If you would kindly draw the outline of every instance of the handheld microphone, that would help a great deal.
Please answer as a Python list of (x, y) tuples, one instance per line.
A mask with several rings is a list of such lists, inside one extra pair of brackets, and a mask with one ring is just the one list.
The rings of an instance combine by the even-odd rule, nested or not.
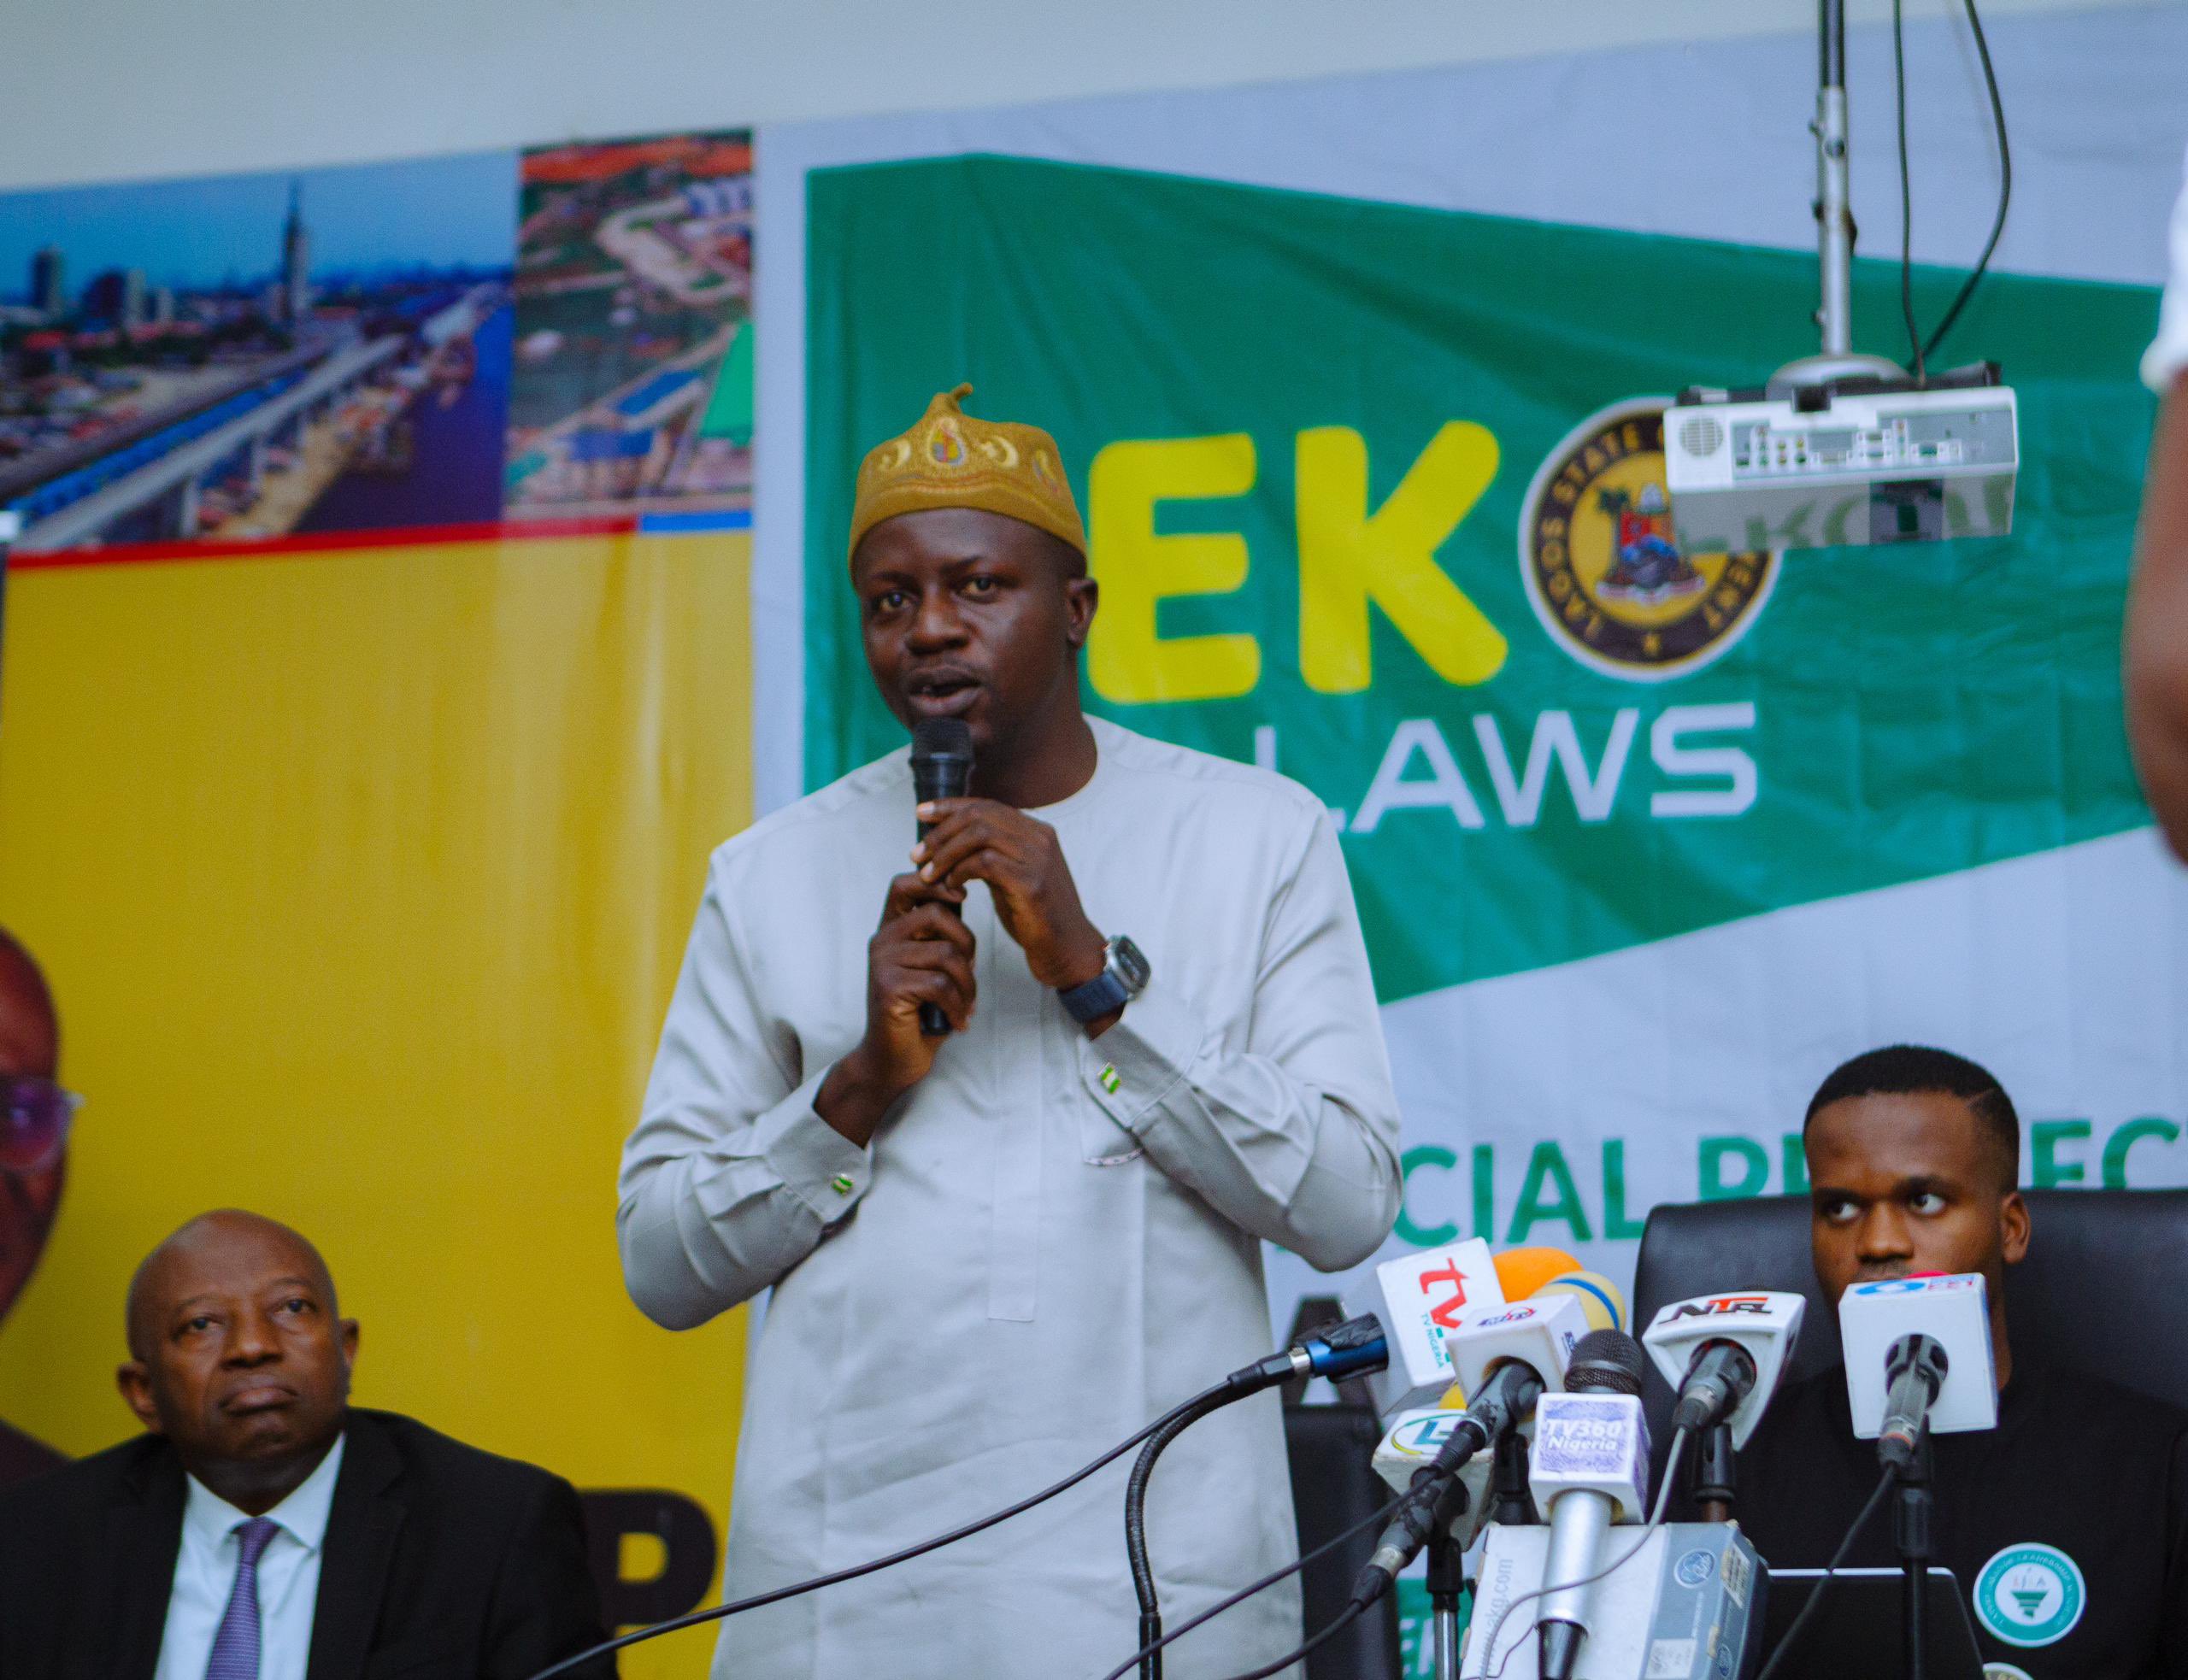
[(1878, 1440), (1880, 1460), (1897, 1469), (1911, 1461), (1921, 1430), (1939, 1434), (1994, 1428), (1997, 1419), (1997, 1393), (1985, 1281), (1979, 1273), (1883, 1280), (1850, 1286), (1840, 1298), (1839, 1312), (1853, 1432), (1857, 1438)]
[(1744, 1447), (1760, 1422), (1792, 1355), (1805, 1307), (1804, 1297), (1797, 1293), (1751, 1291), (1698, 1297), (1667, 1305), (1655, 1317), (1643, 1339), (1662, 1374), (1679, 1395), (1672, 1423), (1697, 1436), (1720, 1423), (1730, 1423), (1734, 1448)]
[[(961, 717), (932, 717), (920, 720), (915, 731), (910, 758), (916, 803), (963, 796), (968, 790), (973, 765), (970, 728)], [(920, 1031), (927, 1037), (941, 1037), (950, 1032), (948, 1019), (939, 1006), (930, 1002), (920, 1005)], [(921, 820), (918, 825), (918, 837), (924, 839), (932, 831), (933, 824)]]
[(1544, 1565), (1539, 1638), (1539, 1671), (1544, 1680), (1569, 1680), (1591, 1622), (1591, 1591), (1605, 1535), (1615, 1522), (1640, 1520), (1647, 1504), (1648, 1438), (1639, 1397), (1648, 1360), (1640, 1345), (1621, 1331), (1594, 1330), (1579, 1339), (1564, 1375), (1565, 1392), (1544, 1395), (1538, 1406), (1529, 1478), (1538, 1500), (1546, 1501), (1550, 1530)]

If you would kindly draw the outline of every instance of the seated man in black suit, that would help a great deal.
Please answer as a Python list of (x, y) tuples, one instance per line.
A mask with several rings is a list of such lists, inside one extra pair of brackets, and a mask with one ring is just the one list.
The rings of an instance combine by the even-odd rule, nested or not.
[[(117, 1372), (122, 1395), (148, 1433), (0, 1494), (0, 1676), (50, 1680), (519, 1680), (602, 1639), (579, 1503), (569, 1484), (537, 1468), (466, 1447), (404, 1417), (347, 1406), (358, 1325), (339, 1317), (332, 1279), (313, 1246), (289, 1229), (249, 1213), (218, 1212), (192, 1220), (152, 1252), (132, 1279), (126, 1310), (130, 1358)], [(606, 1658), (583, 1671), (589, 1679), (615, 1672)]]
[[(1804, 1125), (1815, 1275), (1834, 1304), (1850, 1284), (1927, 1272), (1985, 1275), (2001, 1406), (1996, 1430), (1935, 1436), (1933, 1560), (1951, 1569), (1967, 1596), (1988, 1673), (1997, 1680), (2179, 1680), (2188, 1676), (2188, 1413), (2094, 1377), (2046, 1366), (2008, 1343), (2004, 1306), (2007, 1272), (2032, 1241), (2029, 1209), (2018, 1190), (2020, 1125), (2013, 1104), (1994, 1078), (1976, 1064), (1942, 1050), (1897, 1046), (1860, 1055), (1832, 1072), (1811, 1100)], [(1874, 1442), (1854, 1437), (1844, 1372), (1837, 1366), (1779, 1393), (1738, 1461), (1737, 1516), (1766, 1562), (1782, 1568), (1827, 1564), (1881, 1475)], [(1890, 1512), (1880, 1507), (1848, 1556), (1851, 1565), (1896, 1565)]]

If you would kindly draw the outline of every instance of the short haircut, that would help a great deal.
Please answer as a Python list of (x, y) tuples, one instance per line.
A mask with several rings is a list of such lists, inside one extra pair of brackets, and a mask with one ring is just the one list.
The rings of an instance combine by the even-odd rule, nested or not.
[(2020, 1183), (2020, 1130), (2016, 1108), (1997, 1078), (1979, 1064), (1947, 1050), (1901, 1043), (1867, 1052), (1845, 1061), (1825, 1078), (1809, 1104), (1803, 1123), (1803, 1136), (1820, 1110), (1840, 1101), (1869, 1096), (1944, 1094), (1963, 1101), (1976, 1118), (1999, 1161), (2005, 1187), (2010, 1190)]

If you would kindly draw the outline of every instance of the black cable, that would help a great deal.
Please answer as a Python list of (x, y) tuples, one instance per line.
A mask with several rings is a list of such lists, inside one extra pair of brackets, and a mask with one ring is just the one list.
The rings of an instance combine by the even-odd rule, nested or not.
[(1356, 1599), (1350, 1601), (1339, 1614), (1300, 1646), (1274, 1661), (1230, 1677), (1230, 1680), (1264, 1680), (1303, 1660), (1357, 1619), (1368, 1607), (1367, 1604)]
[(1149, 1560), (1144, 1524), (1144, 1506), (1147, 1486), (1157, 1458), (1179, 1435), (1232, 1400), (1246, 1398), (1244, 1391), (1203, 1397), (1190, 1411), (1165, 1424), (1146, 1441), (1130, 1475), (1125, 1501), (1125, 1521), (1127, 1556), (1140, 1613), (1138, 1632), (1144, 1652), (1141, 1660), (1142, 1680), (1162, 1680), (1161, 1636), (1162, 1630), (1157, 1588)]
[(1181, 1403), (1062, 1481), (1009, 1507), (947, 1532), (885, 1556), (745, 1599), (709, 1607), (607, 1641), (537, 1672), (531, 1680), (553, 1680), (600, 1656), (674, 1631), (719, 1619), (868, 1575), (962, 1541), (1062, 1494), (1215, 1395), (1228, 1395), (1232, 1384), (1227, 1381)]
[(1998, 146), (2001, 181), (1997, 211), (1981, 256), (1925, 347), (1925, 355), (1933, 353), (1960, 314), (1983, 276), (2001, 236), (2007, 215), (2011, 188), (2011, 167), (2006, 123), (1994, 68), (1974, 0), (1964, 0), (1986, 85)]
[(1886, 1470), (1873, 1492), (1849, 1528), (1811, 1595), (1757, 1676), (1756, 1680), (1769, 1680), (1814, 1616), (1860, 1533), (1867, 1524), (1896, 1479), (1894, 1471)]
[(1392, 1501), (1294, 1561), (1237, 1591), (1167, 1633), (1158, 1641), (1132, 1654), (1103, 1677), (1102, 1680), (1120, 1680), (1155, 1649), (1166, 1646), (1238, 1604), (1316, 1561), (1367, 1530), (1387, 1519), (1414, 1495), (1409, 1492)]
[(1901, 301), (1913, 361), (1913, 373), (1917, 386), (1926, 384), (1925, 348), (1914, 317), (1912, 293), (1911, 260), (1911, 180), (1907, 130), (1903, 38), (1903, 0), (1892, 0), (1892, 27), (1899, 169), (1902, 194), (1902, 230)]

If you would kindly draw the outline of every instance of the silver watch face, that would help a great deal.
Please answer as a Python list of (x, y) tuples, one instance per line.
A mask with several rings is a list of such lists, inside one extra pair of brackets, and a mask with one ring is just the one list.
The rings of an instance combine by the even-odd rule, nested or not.
[(1110, 942), (1108, 951), (1109, 960), (1130, 992), (1135, 996), (1144, 989), (1150, 977), (1151, 971), (1146, 958), (1128, 937), (1120, 936)]

